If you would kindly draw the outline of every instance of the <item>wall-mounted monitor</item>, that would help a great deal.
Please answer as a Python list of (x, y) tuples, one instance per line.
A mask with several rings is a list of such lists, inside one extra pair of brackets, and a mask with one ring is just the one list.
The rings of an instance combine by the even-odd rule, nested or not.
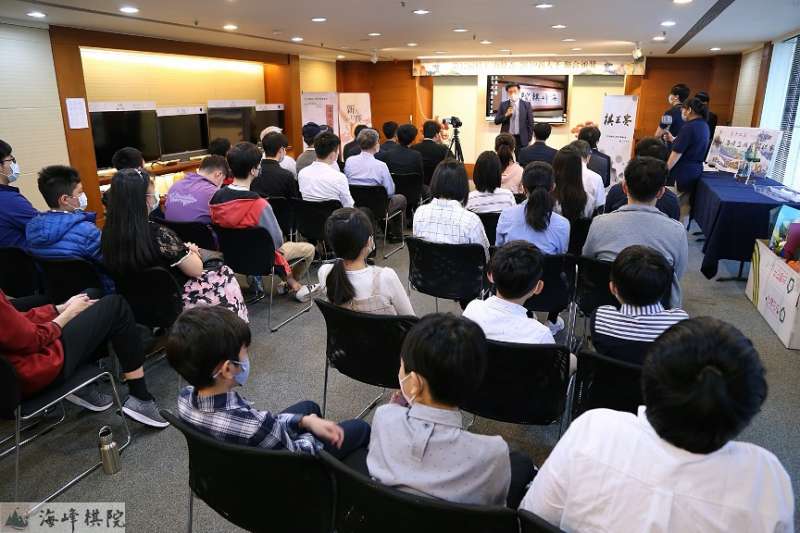
[(201, 154), (208, 149), (209, 135), (205, 106), (188, 106), (186, 107), (162, 108), (157, 109), (162, 159), (187, 159), (192, 156)]
[(532, 104), (535, 121), (558, 123), (567, 123), (567, 110), (569, 77), (565, 75), (539, 75), (535, 76), (517, 75), (488, 75), (487, 80), (486, 113), (487, 118), (493, 118), (503, 100), (507, 100), (508, 96), (505, 89), (506, 85), (513, 82), (520, 85), (522, 99)]
[(228, 139), (232, 145), (244, 141), (249, 141), (251, 136), (251, 115), (253, 111), (253, 107), (233, 107), (215, 108), (209, 107), (207, 111), (208, 130), (209, 139), (224, 138)]
[(113, 155), (118, 149), (129, 146), (137, 148), (141, 151), (146, 162), (158, 160), (161, 154), (158, 133), (158, 123), (155, 109), (141, 110), (98, 110), (92, 111), (90, 106), (90, 116), (97, 168), (108, 168), (112, 166), (111, 161)]
[(250, 119), (250, 142), (257, 144), (261, 141), (260, 135), (263, 130), (270, 126), (276, 126), (282, 129), (285, 129), (285, 112), (283, 104), (258, 104), (253, 109)]

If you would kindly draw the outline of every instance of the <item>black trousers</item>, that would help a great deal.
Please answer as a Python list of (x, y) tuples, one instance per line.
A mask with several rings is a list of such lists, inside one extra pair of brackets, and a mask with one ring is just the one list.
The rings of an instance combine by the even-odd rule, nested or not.
[[(325, 450), (338, 459), (345, 460), (349, 456), (360, 450), (365, 450), (369, 442), (371, 429), (368, 423), (359, 419), (341, 421), (337, 424), (344, 430), (344, 438), (341, 448), (336, 448), (323, 440)], [(319, 405), (312, 401), (305, 400), (295, 404), (282, 411), (284, 413), (321, 416), (321, 411)]]
[(515, 134), (517, 135), (513, 135), (515, 142), (515, 159), (518, 160), (519, 158), (519, 153), (522, 148), (525, 146), (521, 146), (521, 138), (519, 134)]

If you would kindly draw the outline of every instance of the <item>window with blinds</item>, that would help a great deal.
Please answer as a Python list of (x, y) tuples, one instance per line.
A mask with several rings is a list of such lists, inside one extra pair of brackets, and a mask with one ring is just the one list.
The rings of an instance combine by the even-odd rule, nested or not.
[(780, 43), (775, 43), (765, 98), (765, 104), (761, 119), (761, 127), (781, 130), (785, 133), (776, 155), (772, 174), (773, 178), (795, 188), (800, 187), (800, 119), (798, 106), (800, 102), (800, 37), (795, 37)]

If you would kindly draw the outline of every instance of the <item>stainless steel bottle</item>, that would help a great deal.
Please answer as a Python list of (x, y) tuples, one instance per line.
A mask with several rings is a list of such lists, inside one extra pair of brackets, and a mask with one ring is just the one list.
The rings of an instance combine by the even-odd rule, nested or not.
[(110, 426), (102, 426), (98, 433), (100, 456), (104, 472), (109, 475), (116, 474), (120, 469), (120, 459), (119, 450), (116, 443), (113, 439), (113, 434)]

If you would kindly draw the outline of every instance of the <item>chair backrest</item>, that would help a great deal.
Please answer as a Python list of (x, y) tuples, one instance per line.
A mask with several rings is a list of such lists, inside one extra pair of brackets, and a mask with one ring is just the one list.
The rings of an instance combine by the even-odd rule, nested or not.
[(295, 228), (295, 219), (292, 207), (288, 199), (284, 197), (267, 197), (267, 200), (271, 207), (284, 236), (288, 236), (292, 234)]
[(0, 419), (13, 419), (15, 410), (21, 401), (21, 389), (19, 380), (15, 369), (9, 360), (0, 354)]
[(520, 193), (515, 193), (514, 196), (516, 203), (519, 204), (526, 200), (528, 195)]
[(500, 212), (492, 212), (488, 213), (477, 213), (483, 224), (486, 235), (489, 241), (490, 245), (495, 245), (496, 239), (496, 233), (498, 221), (500, 216)]
[(610, 274), (612, 262), (603, 261), (588, 257), (582, 256), (577, 258), (578, 264), (578, 277), (576, 287), (576, 302), (580, 310), (588, 317), (594, 310), (603, 305), (619, 306), (618, 302), (609, 289)]
[(16, 298), (31, 295), (37, 292), (39, 287), (38, 278), (38, 272), (32, 258), (27, 252), (20, 248), (14, 247), (0, 247), (0, 287), (7, 296)]
[(320, 202), (314, 202), (298, 199), (290, 199), (289, 201), (295, 216), (295, 224), (298, 231), (307, 239), (312, 243), (325, 242), (325, 223), (329, 216), (337, 209), (341, 208), (342, 204), (337, 200), (331, 200)]
[(518, 513), (521, 529), (521, 533), (563, 533), (561, 529), (553, 525), (536, 515), (523, 509), (519, 509)]
[(217, 239), (209, 225), (199, 222), (175, 222), (162, 219), (158, 219), (156, 222), (171, 229), (185, 242), (191, 242), (204, 249), (215, 251), (219, 250)]
[(639, 405), (643, 404), (641, 382), (642, 366), (622, 361), (587, 350), (579, 352), (572, 406), (572, 415), (573, 419), (588, 410), (598, 408), (605, 408), (636, 413)]
[(592, 219), (582, 218), (571, 222), (570, 223), (570, 240), (568, 250), (572, 255), (581, 255), (583, 247), (587, 238)]
[(331, 365), (340, 372), (363, 383), (383, 387), (396, 388), (399, 369), (401, 347), (407, 331), (418, 321), (418, 317), (380, 315), (358, 312), (342, 308), (320, 299), (314, 299), (324, 317), (327, 331), (327, 343), (326, 356)]
[[(216, 439), (195, 429), (173, 414), (162, 409), (161, 414), (184, 435), (187, 443), (189, 459), (189, 485), (194, 494), (230, 522), (248, 531), (261, 532), (294, 531), (327, 533), (331, 531), (335, 492), (332, 476), (319, 458), (311, 455), (231, 444)], [(272, 511), (265, 516), (265, 505)]]
[(269, 232), (262, 227), (242, 228), (225, 228), (215, 224), (213, 228), (218, 237), (221, 250), (225, 258), (225, 263), (236, 273), (244, 275), (267, 275), (271, 273), (275, 257), (275, 247)]
[(395, 531), (408, 528), (418, 533), (458, 532), (463, 533), (517, 533), (519, 529), (516, 513), (507, 507), (456, 504), (437, 499), (404, 492), (384, 485), (358, 472), (322, 451), (322, 460), (333, 474), (336, 483), (335, 530), (339, 533), (367, 533)]
[(350, 185), (350, 191), (355, 203), (355, 206), (369, 209), (375, 222), (385, 219), (387, 215), (389, 198), (386, 189), (382, 186), (372, 186)]
[(63, 303), (71, 297), (87, 289), (102, 289), (103, 285), (96, 266), (90, 262), (80, 258), (58, 259), (50, 259), (36, 258), (37, 262), (40, 266), (43, 273), (45, 291), (51, 302), (58, 304)]
[(418, 291), (439, 298), (455, 300), (478, 298), (483, 290), (486, 267), (486, 258), (484, 248), (478, 244), (453, 244), (437, 243), (409, 236), (406, 240), (409, 254), (409, 282)]
[(568, 307), (574, 296), (576, 273), (576, 258), (569, 254), (560, 254), (558, 255), (546, 255), (544, 259), (544, 272), (542, 278), (544, 285), (542, 292), (526, 301), (524, 305), (530, 311), (548, 312), (554, 311), (560, 312)]
[(395, 192), (406, 197), (408, 207), (414, 207), (419, 205), (423, 186), (423, 175), (418, 173), (391, 173), (392, 178), (395, 183)]
[(172, 325), (183, 310), (183, 290), (169, 271), (162, 267), (152, 267), (140, 272), (123, 276), (115, 276), (115, 282), (118, 293), (124, 297), (132, 309), (137, 323), (152, 327), (168, 328)]
[(569, 351), (564, 345), (548, 344), (537, 345), (487, 341), (488, 359), (486, 374), (478, 391), (469, 397), (461, 408), (482, 417), (504, 422), (523, 424), (547, 425), (560, 418), (564, 410), (569, 374)]

